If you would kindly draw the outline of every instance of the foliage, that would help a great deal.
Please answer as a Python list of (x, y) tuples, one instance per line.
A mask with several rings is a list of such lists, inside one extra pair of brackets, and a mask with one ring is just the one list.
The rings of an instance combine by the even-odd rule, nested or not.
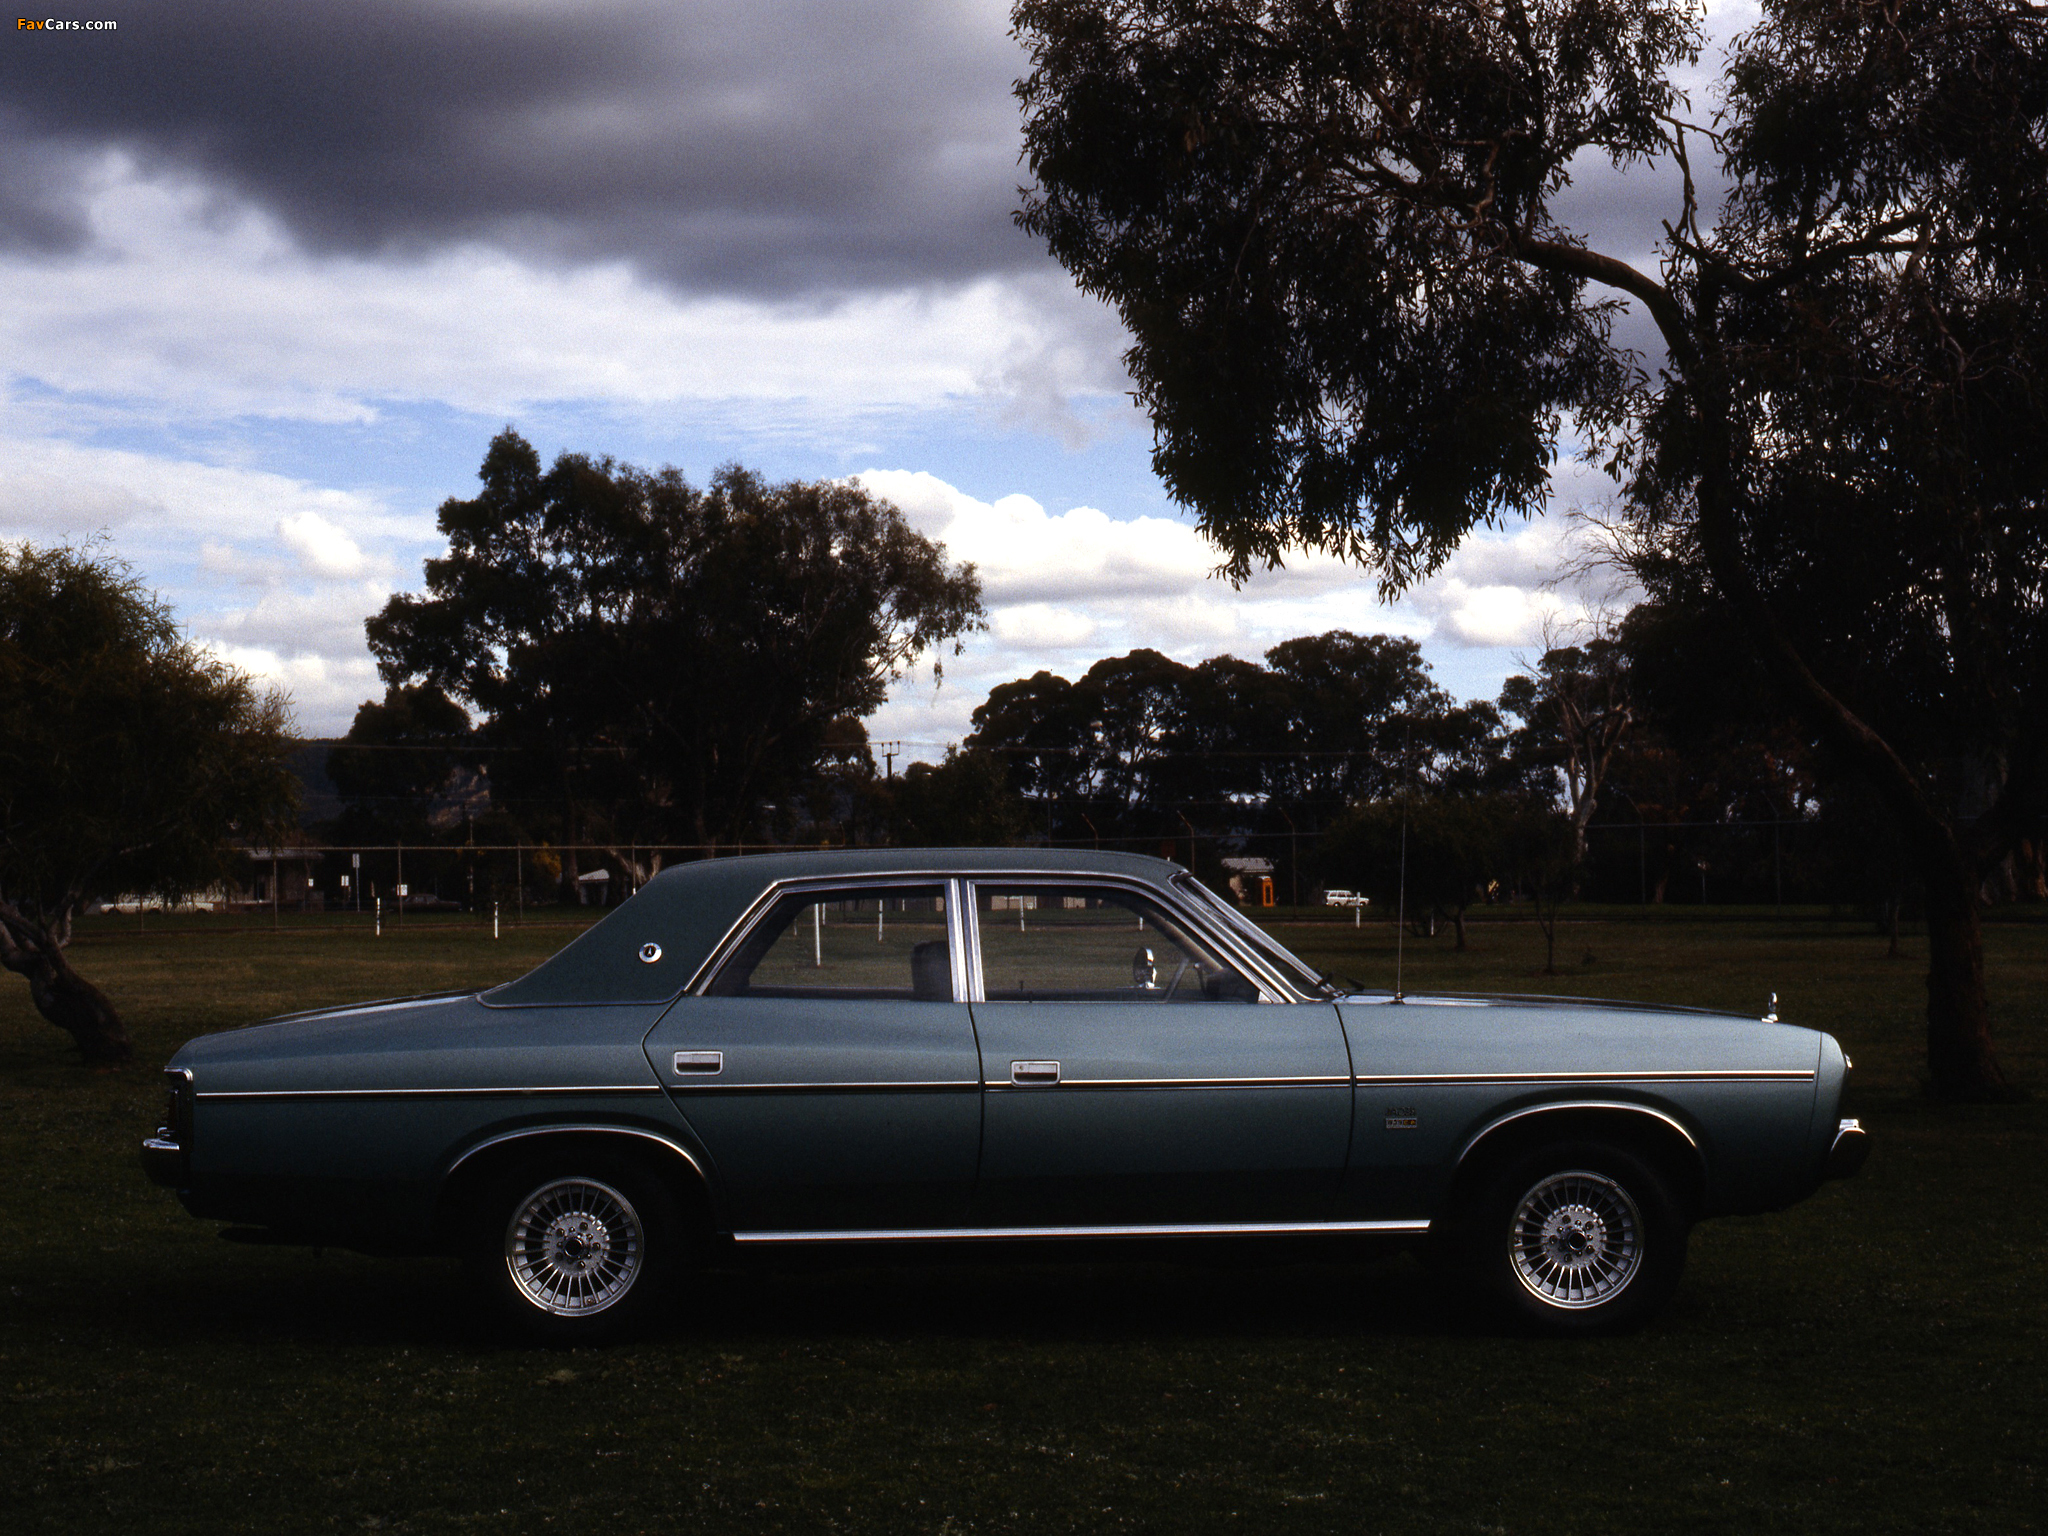
[(913, 763), (894, 785), (890, 807), (894, 842), (903, 846), (959, 846), (992, 847), (1022, 843), (1028, 831), (1026, 807), (1009, 783), (1006, 763), (989, 753), (950, 748), (941, 764)]
[(346, 738), (328, 752), (327, 771), (346, 804), (342, 834), (345, 840), (394, 834), (411, 841), (425, 841), (432, 805), (450, 789), (452, 780), (468, 766), (463, 749), (471, 732), (468, 714), (434, 684), (388, 686), (382, 702), (366, 702), (358, 708)]
[[(2030, 0), (1772, 0), (1728, 55), (1722, 116), (1706, 128), (1681, 119), (1676, 74), (1696, 57), (1700, 11), (1688, 0), (1518, 1), (1494, 8), (1396, 0), (1349, 8), (1287, 0), (1023, 0), (1014, 13), (1033, 68), (1019, 87), (1033, 189), (1017, 217), (1131, 329), (1130, 370), (1156, 430), (1155, 466), (1240, 573), (1305, 546), (1367, 562), (1392, 586), (1435, 568), (1475, 522), (1539, 508), (1565, 421), (1627, 481), (1621, 555), (1659, 598), (1700, 596), (1740, 618), (1735, 633), (1838, 761), (1874, 785), (1913, 851), (1935, 936), (1929, 974), (1929, 1066), (1938, 1093), (1996, 1099), (2008, 1091), (1991, 1043), (1975, 902), (1986, 873), (2048, 818), (2048, 379), (2048, 14)], [(1662, 158), (1680, 172), (1656, 276), (1596, 248), (1559, 213), (1575, 163), (1598, 156), (1620, 167)], [(1615, 304), (1637, 302), (1667, 349), (1654, 383), (1610, 339)], [(1717, 218), (1703, 222), (1692, 163), (1716, 154), (1731, 190)]]
[(230, 877), (232, 834), (259, 836), (285, 825), (296, 805), (296, 785), (283, 763), (291, 747), (287, 702), (183, 639), (170, 612), (116, 563), (79, 550), (0, 545), (0, 964), (27, 978), (37, 1007), (50, 1022), (71, 1032), (88, 1061), (112, 1063), (128, 1056), (128, 1039), (111, 1002), (73, 970), (64, 956), (78, 915), (92, 899), (135, 893), (175, 898)]
[(600, 834), (623, 842), (738, 840), (764, 803), (785, 798), (832, 749), (836, 722), (870, 713), (912, 662), (981, 623), (979, 584), (971, 567), (953, 566), (890, 505), (847, 483), (771, 483), (728, 465), (701, 491), (672, 469), (650, 472), (566, 453), (544, 474), (533, 448), (509, 429), (493, 440), (481, 469), (482, 494), (443, 503), (437, 522), (451, 549), (426, 565), (426, 594), (396, 596), (367, 624), (372, 648), (388, 681), (424, 680), (474, 709), (491, 756), (493, 797), (562, 809), (564, 841), (580, 841), (593, 817)]
[(996, 687), (974, 713), (968, 747), (1007, 758), (1016, 787), (1104, 836), (1176, 830), (1177, 810), (1262, 803), (1317, 808), (1329, 814), (1411, 783), (1478, 787), (1498, 777), (1501, 739), (1498, 715), (1485, 702), (1459, 705), (1431, 680), (1416, 641), (1334, 631), (1286, 641), (1266, 653), (1266, 666), (1223, 655), (1190, 667), (1148, 649), (1098, 661), (1073, 683), (1047, 672)]
[(1546, 650), (1531, 674), (1508, 677), (1498, 704), (1503, 714), (1518, 717), (1522, 723), (1510, 740), (1516, 759), (1562, 781), (1571, 819), (1578, 859), (1585, 859), (1585, 829), (1598, 810), (1600, 790), (1617, 753), (1637, 719), (1627, 657), (1614, 637), (1597, 633), (1581, 645), (1554, 646)]
[(1325, 833), (1319, 851), (1324, 877), (1370, 897), (1381, 915), (1405, 911), (1447, 917), (1455, 929), (1457, 950), (1467, 948), (1465, 912), (1473, 903), (1511, 898), (1517, 875), (1517, 821), (1528, 810), (1525, 800), (1499, 793), (1473, 796), (1417, 796), (1358, 805)]

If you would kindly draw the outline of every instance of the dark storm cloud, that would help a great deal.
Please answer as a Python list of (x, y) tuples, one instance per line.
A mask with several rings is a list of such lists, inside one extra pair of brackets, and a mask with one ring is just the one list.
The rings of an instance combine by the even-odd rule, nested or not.
[(78, 203), (81, 168), (111, 149), (128, 153), (148, 172), (186, 173), (273, 211), (310, 250), (366, 254), (404, 253), (471, 239), (574, 260), (618, 258), (683, 289), (774, 295), (951, 280), (1043, 263), (1043, 253), (1008, 225), (1017, 179), (1017, 113), (1007, 87), (1021, 65), (998, 4), (852, 0), (676, 0), (646, 5), (509, 5), (401, 0), (305, 5), (265, 0), (200, 0), (139, 8), (114, 34), (22, 34), (0, 58), (0, 124), (10, 132), (9, 171), (0, 172), (0, 240), (59, 251), (83, 239)]

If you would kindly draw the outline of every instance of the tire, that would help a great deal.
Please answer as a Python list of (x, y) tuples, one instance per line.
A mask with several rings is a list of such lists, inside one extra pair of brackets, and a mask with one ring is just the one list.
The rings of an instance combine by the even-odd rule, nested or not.
[(1461, 1265), (1480, 1297), (1518, 1327), (1559, 1337), (1619, 1334), (1639, 1327), (1667, 1303), (1682, 1275), (1690, 1223), (1666, 1180), (1642, 1157), (1621, 1147), (1597, 1142), (1552, 1143), (1514, 1159), (1486, 1184), (1459, 1231), (1457, 1243)]
[(626, 1336), (642, 1328), (680, 1270), (683, 1253), (681, 1226), (674, 1199), (660, 1181), (631, 1159), (584, 1154), (524, 1162), (491, 1182), (478, 1205), (470, 1243), (471, 1270), (507, 1331), (525, 1340), (555, 1345), (597, 1344)]

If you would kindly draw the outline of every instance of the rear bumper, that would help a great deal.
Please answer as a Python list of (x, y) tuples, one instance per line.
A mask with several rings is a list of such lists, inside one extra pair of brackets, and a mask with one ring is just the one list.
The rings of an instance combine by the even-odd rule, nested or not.
[(1867, 1134), (1856, 1119), (1842, 1119), (1839, 1125), (1825, 1162), (1825, 1177), (1840, 1178), (1852, 1176), (1859, 1171), (1867, 1157), (1870, 1143)]

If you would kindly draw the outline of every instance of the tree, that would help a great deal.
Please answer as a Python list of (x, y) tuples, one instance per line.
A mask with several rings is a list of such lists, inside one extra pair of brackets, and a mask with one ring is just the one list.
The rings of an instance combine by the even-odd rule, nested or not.
[[(1014, 14), (1034, 67), (1019, 87), (1033, 190), (1018, 215), (1089, 291), (1116, 305), (1134, 339), (1125, 361), (1156, 430), (1155, 467), (1240, 574), (1307, 546), (1362, 560), (1391, 588), (1435, 568), (1474, 524), (1541, 509), (1556, 445), (1569, 430), (1624, 478), (1640, 573), (1690, 587), (1740, 618), (1742, 640), (1828, 748), (1876, 786), (1914, 851), (1929, 908), (1929, 1076), (1942, 1095), (1999, 1098), (2008, 1090), (1990, 1038), (1975, 901), (1983, 872), (2041, 822), (2048, 793), (2042, 576), (2048, 531), (2048, 12), (2032, 0), (1772, 0), (1729, 55), (1722, 117), (1706, 128), (1684, 120), (1675, 72), (1697, 59), (1700, 13), (1690, 0), (1514, 0), (1470, 7), (1401, 0), (1354, 6), (1278, 0), (1022, 0)], [(1681, 173), (1657, 273), (1635, 268), (1562, 221), (1557, 196), (1594, 156), (1623, 169), (1662, 157)], [(1639, 305), (1667, 353), (1654, 381), (1611, 336), (1619, 306)], [(1694, 160), (1717, 157), (1730, 192), (1718, 220), (1704, 217)]]
[(1612, 636), (1594, 634), (1585, 645), (1551, 646), (1529, 674), (1508, 677), (1500, 699), (1500, 712), (1519, 717), (1523, 723), (1513, 736), (1511, 749), (1526, 760), (1563, 777), (1577, 860), (1583, 863), (1586, 853), (1586, 829), (1599, 807), (1598, 795), (1616, 753), (1636, 719), (1626, 653)]
[(1023, 842), (1028, 828), (1025, 806), (1008, 781), (1008, 765), (991, 753), (949, 748), (943, 763), (912, 763), (893, 787), (892, 809), (897, 841), (902, 846), (1006, 846)]
[(327, 771), (347, 805), (343, 820), (351, 838), (366, 834), (379, 837), (394, 833), (409, 841), (425, 841), (432, 806), (466, 765), (463, 749), (471, 731), (467, 713), (435, 685), (388, 686), (382, 702), (367, 701), (358, 708), (347, 736), (327, 753)]
[(42, 1017), (71, 1034), (87, 1063), (112, 1066), (130, 1058), (132, 1045), (112, 1000), (72, 968), (66, 955), (77, 915), (95, 898), (124, 894), (179, 896), (229, 876), (231, 834), (274, 834), (295, 811), (297, 790), (284, 761), (291, 747), (287, 702), (183, 639), (168, 608), (145, 593), (121, 565), (80, 550), (0, 545), (0, 964), (25, 978)]
[(1493, 792), (1481, 795), (1412, 795), (1360, 805), (1340, 819), (1324, 837), (1321, 852), (1322, 866), (1391, 914), (1404, 905), (1411, 911), (1432, 913), (1450, 919), (1458, 952), (1468, 949), (1465, 915), (1472, 902), (1488, 899), (1491, 888), (1507, 884), (1523, 871), (1516, 859), (1525, 799)]
[(584, 841), (594, 817), (612, 841), (739, 841), (763, 804), (797, 792), (808, 770), (834, 751), (845, 720), (869, 715), (911, 663), (982, 623), (978, 578), (912, 529), (893, 506), (848, 483), (771, 483), (732, 465), (700, 491), (671, 468), (654, 473), (567, 453), (544, 474), (533, 448), (508, 428), (489, 445), (478, 498), (445, 501), (437, 519), (450, 552), (426, 563), (426, 593), (395, 595), (366, 628), (388, 682), (427, 681), (478, 712), (480, 738), (492, 747), (492, 793), (559, 804), (565, 843)]

